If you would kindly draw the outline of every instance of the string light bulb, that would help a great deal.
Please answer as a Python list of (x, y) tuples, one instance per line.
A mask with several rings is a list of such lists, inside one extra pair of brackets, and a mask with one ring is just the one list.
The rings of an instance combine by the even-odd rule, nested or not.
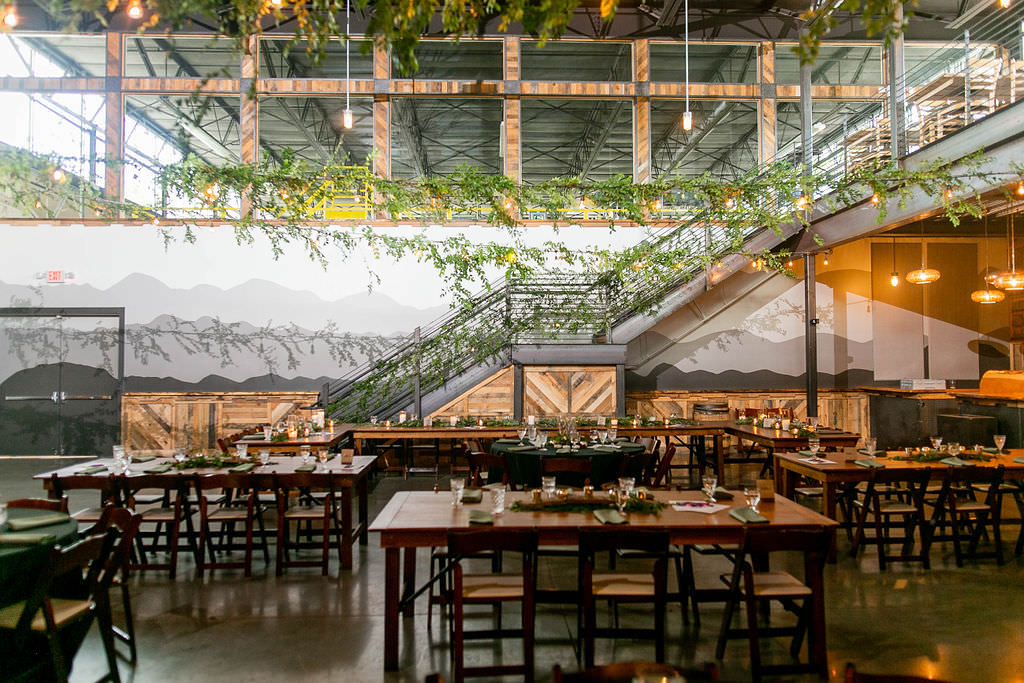
[(890, 276), (890, 285), (895, 288), (899, 286), (900, 278), (898, 272), (893, 271)]
[(1010, 8), (1012, 0), (998, 0), (998, 3), (1001, 8), (1006, 9)]
[(15, 4), (5, 5), (3, 12), (3, 25), (8, 28), (15, 28), (19, 22), (19, 18), (17, 14)]
[(823, 260), (823, 265), (827, 266), (830, 264), (829, 253), (830, 252), (825, 252)]
[(880, 200), (880, 195), (879, 197), (878, 193), (874, 193), (870, 198), (870, 202), (875, 205), (879, 204)]
[(346, 129), (352, 129), (354, 121), (352, 109), (346, 108), (343, 112), (343, 127)]
[(805, 210), (809, 209), (810, 205), (810, 199), (805, 195), (801, 195), (795, 202), (796, 207), (801, 210)]
[(727, 196), (724, 201), (724, 205), (726, 209), (732, 209), (735, 205), (735, 199), (731, 196)]
[(952, 199), (954, 195), (954, 192), (952, 186), (947, 186), (944, 194), (946, 199)]
[(1018, 182), (1016, 190), (1017, 195), (1022, 196), (1024, 196), (1024, 180), (1022, 180)]
[(141, 0), (130, 0), (127, 9), (127, 13), (128, 17), (134, 20), (141, 19), (144, 13), (144, 10), (141, 3)]
[(58, 167), (52, 173), (52, 177), (55, 182), (62, 183), (65, 179), (65, 174), (63, 170)]

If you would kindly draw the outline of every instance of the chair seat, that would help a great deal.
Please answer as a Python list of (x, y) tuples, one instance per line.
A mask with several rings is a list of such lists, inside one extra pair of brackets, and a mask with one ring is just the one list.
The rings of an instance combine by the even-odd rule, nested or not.
[(75, 520), (81, 522), (90, 522), (94, 523), (98, 521), (102, 515), (103, 508), (87, 508), (74, 513), (71, 515)]
[(175, 510), (172, 508), (154, 508), (141, 511), (135, 510), (142, 515), (144, 522), (171, 522), (175, 521)]
[(207, 519), (211, 521), (245, 521), (248, 517), (247, 510), (239, 508), (221, 508), (208, 512)]
[(654, 576), (649, 573), (614, 573), (600, 574), (594, 573), (593, 578), (593, 594), (597, 597), (648, 597), (654, 595)]
[(809, 497), (821, 497), (823, 494), (823, 487), (797, 487), (793, 490), (798, 494)]
[(144, 494), (135, 493), (132, 497), (136, 505), (150, 505), (160, 503), (164, 500), (164, 493)]
[(465, 574), (463, 578), (463, 595), (465, 600), (482, 600), (515, 599), (523, 596), (523, 575), (485, 574)]
[[(811, 589), (798, 579), (787, 572), (777, 571), (779, 572), (757, 572), (753, 573), (754, 583), (754, 596), (769, 598), (811, 596)], [(725, 574), (721, 576), (722, 580), (728, 584), (731, 580), (731, 575)], [(745, 586), (741, 583), (739, 587), (741, 593), (745, 595)]]
[(881, 501), (879, 508), (879, 512), (884, 515), (895, 514), (910, 514), (918, 512), (918, 509), (913, 505), (895, 501)]
[(314, 506), (312, 507), (299, 507), (290, 509), (285, 512), (285, 517), (289, 519), (296, 519), (301, 520), (305, 519), (312, 520), (318, 520), (323, 518), (324, 514), (324, 506)]
[(958, 513), (969, 512), (986, 512), (991, 511), (991, 507), (983, 502), (969, 501), (961, 501), (956, 503), (956, 510)]
[[(58, 628), (62, 625), (69, 623), (89, 613), (94, 604), (88, 600), (52, 599), (50, 601), (53, 610), (55, 623)], [(0, 609), (0, 628), (15, 629), (26, 604), (22, 601)], [(32, 620), (31, 627), (33, 631), (46, 632), (46, 627), (44, 613), (40, 609)]]

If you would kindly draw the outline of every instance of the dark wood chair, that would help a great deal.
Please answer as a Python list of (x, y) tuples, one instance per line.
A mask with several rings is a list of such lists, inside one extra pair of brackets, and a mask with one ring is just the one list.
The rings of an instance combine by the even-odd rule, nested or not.
[[(524, 681), (532, 682), (534, 678), (534, 620), (537, 535), (533, 530), (486, 528), (450, 530), (447, 535), (448, 551), (453, 563), (453, 588), (450, 625), (453, 677), (456, 683), (461, 683), (467, 677), (521, 676)], [(499, 665), (466, 667), (464, 661), (464, 646), (467, 639), (522, 637), (524, 660), (521, 665)], [(501, 628), (500, 618), (496, 629), (472, 631), (465, 630), (465, 606), (474, 604), (499, 605), (504, 602), (522, 603), (520, 628), (510, 629)], [(522, 571), (516, 574), (470, 574), (463, 567), (466, 558), (484, 552), (516, 553), (522, 557)]]
[(636, 486), (651, 486), (653, 472), (655, 468), (651, 466), (654, 460), (654, 455), (645, 451), (640, 453), (625, 455), (622, 457), (618, 473), (618, 477), (634, 476)]
[[(200, 514), (198, 547), (196, 555), (197, 576), (202, 577), (207, 569), (243, 568), (245, 577), (251, 576), (257, 494), (251, 477), (240, 474), (213, 474), (195, 476), (194, 483)], [(232, 490), (232, 495), (226, 496), (223, 504), (213, 503), (205, 493), (212, 490)], [(244, 560), (235, 561), (218, 558), (218, 553), (227, 553), (233, 550), (243, 550)], [(244, 542), (239, 544), (234, 541), (235, 525), (241, 525), (244, 533)], [(214, 541), (215, 535), (212, 528), (214, 524), (220, 524), (219, 543)], [(261, 535), (266, 558), (266, 537)]]
[[(331, 534), (334, 533), (340, 561), (342, 544), (340, 522), (338, 518), (337, 497), (330, 479), (313, 472), (277, 474), (277, 530), (276, 575), (281, 576), (287, 567), (320, 567), (322, 576), (327, 576), (329, 572)], [(290, 551), (319, 546), (322, 555), (319, 560), (290, 558)], [(305, 524), (308, 538), (315, 522), (320, 526), (320, 538), (318, 542), (302, 543), (301, 538), (301, 526)], [(290, 525), (296, 523), (296, 539), (291, 541)], [(319, 492), (315, 499), (312, 494), (313, 490)], [(292, 496), (293, 491), (299, 495)]]
[(719, 673), (716, 663), (710, 662), (699, 668), (689, 668), (654, 662), (631, 661), (629, 662), (620, 662), (588, 668), (584, 671), (572, 673), (563, 672), (560, 665), (554, 665), (552, 672), (552, 683), (631, 683), (636, 680), (666, 680), (681, 679), (687, 681), (719, 681)]
[(844, 675), (844, 683), (948, 683), (950, 682), (928, 677), (922, 677), (911, 675), (873, 674), (859, 673), (853, 663), (847, 663)]
[(578, 457), (546, 457), (541, 459), (541, 471), (543, 476), (555, 476), (558, 483), (565, 481), (564, 475), (576, 475), (575, 479), (582, 478), (588, 482), (592, 471), (592, 463), (588, 458)]
[[(579, 533), (579, 572), (581, 609), (579, 618), (584, 666), (588, 668), (594, 665), (595, 639), (620, 637), (639, 638), (653, 638), (655, 642), (655, 660), (663, 663), (665, 656), (665, 621), (667, 590), (667, 568), (669, 544), (668, 533), (663, 531), (585, 529)], [(596, 604), (598, 600), (614, 602), (652, 603), (654, 607), (653, 628), (596, 628)], [(597, 572), (595, 566), (597, 555), (610, 551), (639, 551), (653, 564), (650, 572)]]
[[(956, 565), (962, 568), (965, 558), (977, 559), (994, 558), (1000, 566), (1004, 561), (1001, 534), (1001, 502), (1000, 488), (1004, 477), (1004, 466), (994, 467), (971, 466), (949, 467), (943, 480), (937, 499), (934, 503), (936, 508), (932, 523), (933, 529), (942, 529), (948, 524), (950, 533), (932, 536), (932, 540), (953, 540)], [(983, 534), (990, 530), (992, 534), (992, 550), (979, 552), (978, 547)], [(979, 490), (984, 496), (980, 501), (975, 496)], [(964, 548), (965, 542), (969, 542), (968, 548)]]
[[(32, 651), (41, 636), (46, 645), (45, 651), (36, 650), (37, 656), (43, 658), (49, 655), (49, 674), (39, 680), (67, 681), (70, 668), (69, 658), (77, 649), (96, 615), (96, 596), (102, 575), (101, 568), (115, 545), (108, 533), (88, 537), (68, 547), (52, 549), (37, 578), (31, 593), (26, 599), (0, 609), (0, 630), (8, 633), (8, 643), (15, 652)], [(55, 595), (58, 579), (80, 577), (82, 596), (73, 598), (62, 598)], [(101, 629), (101, 635), (107, 632)]]
[(76, 490), (96, 490), (99, 494), (99, 505), (75, 511), (72, 515), (79, 523), (94, 524), (101, 518), (104, 507), (111, 505), (123, 505), (123, 496), (119, 482), (121, 478), (114, 475), (103, 476), (85, 475), (68, 475), (59, 477), (55, 474), (50, 477), (50, 485), (51, 495), (58, 497), (64, 497), (66, 492)]
[[(137, 558), (130, 568), (141, 570), (167, 570), (171, 579), (176, 577), (178, 556), (180, 547), (182, 524), (192, 513), (186, 502), (193, 478), (184, 474), (175, 476), (142, 474), (121, 478), (127, 507), (142, 515), (142, 526), (136, 537)], [(133, 498), (132, 491), (158, 489), (166, 491), (159, 505), (144, 507)], [(161, 552), (166, 553), (168, 559), (164, 562), (155, 561), (149, 556)], [(188, 538), (189, 544), (195, 554), (194, 540), (189, 529)]]
[[(856, 528), (849, 553), (850, 557), (856, 557), (863, 544), (872, 540), (877, 544), (879, 569), (885, 571), (887, 562), (897, 561), (902, 562), (920, 561), (926, 570), (930, 567), (929, 553), (930, 535), (925, 506), (925, 497), (931, 474), (929, 467), (916, 470), (896, 470), (876, 469), (871, 471), (863, 497), (853, 500), (853, 506), (857, 511)], [(890, 530), (896, 527), (895, 518), (902, 520), (903, 535), (899, 537), (890, 537)], [(899, 542), (902, 547), (900, 554), (889, 554), (886, 547)], [(874, 539), (867, 539), (864, 533), (870, 522), (874, 529)], [(915, 530), (919, 539), (919, 552), (913, 553)]]
[(6, 502), (7, 508), (32, 509), (68, 513), (69, 509), (67, 496), (62, 496), (57, 499), (29, 498), (17, 499), (10, 500)]
[(663, 486), (667, 484), (670, 474), (672, 461), (676, 453), (676, 448), (673, 444), (666, 447), (664, 456), (660, 460), (651, 482), (651, 486)]
[[(753, 556), (785, 551), (804, 553), (826, 553), (829, 543), (828, 531), (817, 530), (776, 529), (765, 527), (757, 529), (746, 528), (743, 544), (737, 554), (732, 575), (722, 577), (729, 587), (729, 595), (724, 613), (716, 649), (716, 658), (723, 659), (728, 638), (740, 638), (748, 640), (753, 680), (758, 683), (764, 674), (811, 672), (821, 673), (821, 663), (798, 661), (805, 635), (809, 638), (812, 645), (808, 649), (813, 652), (813, 643), (825, 638), (825, 624), (814, 624), (813, 603), (815, 598), (812, 586), (784, 571), (755, 572), (750, 561)], [(761, 662), (761, 637), (791, 636), (790, 651), (793, 663), (766, 665)], [(763, 626), (758, 621), (759, 605), (773, 600), (781, 602), (787, 610), (797, 612), (796, 626)], [(741, 601), (745, 607), (747, 628), (732, 628), (732, 619)]]
[[(507, 460), (506, 456), (502, 454), (493, 454), (474, 451), (467, 451), (467, 457), (469, 465), (469, 473), (468, 484), (472, 486), (477, 487), (481, 485), (481, 473), (486, 472), (492, 468), (500, 469), (502, 473), (501, 483), (505, 485), (510, 485)], [(512, 489), (515, 490), (514, 484)]]

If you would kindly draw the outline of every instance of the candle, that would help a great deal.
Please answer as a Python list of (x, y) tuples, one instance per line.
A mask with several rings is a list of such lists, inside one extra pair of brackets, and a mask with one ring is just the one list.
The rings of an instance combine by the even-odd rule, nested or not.
[(633, 427), (637, 427), (638, 425), (638, 420), (634, 418), (633, 421)]
[(610, 421), (610, 426), (615, 429), (618, 425), (618, 419), (613, 417)]
[(667, 418), (665, 418), (664, 423), (664, 424), (667, 428), (669, 425), (669, 419)]
[(450, 421), (450, 426), (453, 427), (457, 426), (458, 417), (453, 415), (449, 417)]
[(536, 418), (533, 414), (528, 416), (527, 424), (533, 426), (531, 425), (535, 425), (535, 422)]
[(428, 428), (432, 427), (433, 423), (433, 419), (432, 416), (428, 416), (424, 418), (424, 426)]
[(385, 420), (385, 426), (386, 428), (390, 428), (391, 424), (391, 420), (390, 419), (386, 419), (388, 420)]
[(478, 425), (479, 427), (483, 427), (483, 421), (482, 419), (478, 419)]
[(293, 439), (296, 438), (297, 434), (297, 428), (293, 426), (288, 428), (288, 434), (289, 438)]
[(335, 420), (332, 419), (328, 420), (328, 428), (331, 433), (333, 433), (334, 429), (334, 421)]
[(407, 414), (406, 411), (400, 411), (398, 418), (398, 423), (400, 424), (405, 422), (407, 418)]

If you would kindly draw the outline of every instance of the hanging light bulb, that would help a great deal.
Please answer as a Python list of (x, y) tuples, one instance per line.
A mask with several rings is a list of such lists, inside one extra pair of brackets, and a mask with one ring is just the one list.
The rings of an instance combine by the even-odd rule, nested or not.
[(685, 88), (684, 92), (685, 104), (682, 120), (682, 127), (684, 131), (688, 131), (692, 130), (693, 120), (689, 105), (689, 42), (688, 19), (688, 0), (684, 0), (684, 76)]
[(870, 202), (875, 205), (879, 204), (880, 200), (880, 195), (879, 197), (878, 193), (874, 193), (870, 198)]
[(735, 199), (731, 196), (727, 196), (724, 200), (724, 207), (727, 209), (732, 209), (735, 205)]
[(810, 208), (811, 203), (809, 198), (805, 195), (801, 195), (795, 202), (796, 207), (801, 210), (806, 210)]
[(993, 286), (1006, 291), (1020, 291), (1024, 290), (1024, 272), (1016, 271), (1015, 264), (1015, 233), (1013, 221), (1013, 214), (1011, 213), (1008, 220), (1010, 240), (1009, 243), (1009, 251), (1010, 255), (1009, 260), (1010, 270), (998, 273), (992, 283)]
[(346, 129), (351, 129), (353, 126), (353, 113), (350, 109), (346, 108), (343, 112), (343, 127)]
[(134, 20), (141, 19), (144, 13), (144, 10), (141, 3), (141, 0), (130, 0), (127, 9), (127, 13), (128, 17)]
[(920, 221), (921, 237), (921, 251), (922, 259), (920, 268), (909, 272), (906, 276), (906, 280), (911, 283), (920, 285), (929, 284), (938, 280), (941, 276), (940, 271), (926, 266), (925, 257), (925, 244), (923, 232), (923, 221)]
[(998, 0), (998, 3), (1000, 7), (1004, 9), (1008, 9), (1011, 5), (1011, 0)]
[(952, 187), (953, 186), (946, 186), (945, 190), (944, 195), (946, 199), (952, 199), (954, 196), (954, 191)]
[(892, 244), (891, 254), (892, 258), (892, 271), (890, 275), (890, 285), (895, 288), (899, 285), (900, 280), (898, 271), (896, 267), (896, 244), (895, 237), (892, 237)]
[(682, 127), (684, 131), (692, 131), (692, 112), (688, 111), (683, 112), (682, 123)]
[(829, 253), (831, 252), (825, 252), (823, 260), (823, 265), (827, 266), (830, 264)]
[[(975, 290), (970, 295), (972, 301), (979, 304), (993, 304), (1001, 302), (1005, 299), (1005, 294), (998, 290), (990, 289), (991, 281), (986, 274), (985, 281), (986, 285), (984, 289)], [(984, 238), (986, 257), (986, 271), (989, 267), (989, 258), (987, 229), (988, 217), (986, 213), (984, 220)]]
[(15, 4), (5, 5), (3, 12), (3, 25), (9, 28), (15, 28), (19, 22), (19, 18), (17, 14)]

